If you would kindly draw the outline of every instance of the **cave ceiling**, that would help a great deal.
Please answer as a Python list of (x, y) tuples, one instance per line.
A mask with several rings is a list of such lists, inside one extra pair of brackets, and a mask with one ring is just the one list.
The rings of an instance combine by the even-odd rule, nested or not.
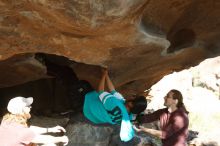
[(0, 0), (0, 87), (5, 87), (23, 83), (34, 80), (47, 77), (45, 66), (35, 59), (35, 53), (42, 53), (65, 57), (69, 60), (74, 62), (72, 67), (80, 79), (87, 79), (93, 82), (98, 81), (100, 73), (97, 66), (108, 67), (110, 71), (110, 75), (117, 87), (124, 91), (131, 92), (141, 92), (147, 89), (165, 75), (174, 71), (178, 71), (196, 65), (205, 59), (220, 55), (220, 0), (168, 0), (170, 1), (161, 0), (75, 0)]

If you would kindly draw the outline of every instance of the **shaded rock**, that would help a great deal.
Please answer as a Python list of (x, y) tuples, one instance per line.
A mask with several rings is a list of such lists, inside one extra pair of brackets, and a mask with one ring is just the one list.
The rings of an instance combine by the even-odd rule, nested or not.
[(66, 127), (69, 121), (69, 118), (65, 117), (54, 117), (38, 116), (32, 116), (30, 122), (31, 125), (43, 127), (53, 127), (59, 125), (63, 127)]
[(82, 123), (78, 122), (79, 123), (70, 124), (66, 127), (67, 133), (67, 135), (69, 139), (70, 140), (68, 145), (70, 146), (74, 145), (75, 146), (95, 146), (93, 145), (102, 146), (108, 146), (110, 139), (110, 137), (112, 133), (112, 129), (108, 127), (96, 126), (86, 123)]

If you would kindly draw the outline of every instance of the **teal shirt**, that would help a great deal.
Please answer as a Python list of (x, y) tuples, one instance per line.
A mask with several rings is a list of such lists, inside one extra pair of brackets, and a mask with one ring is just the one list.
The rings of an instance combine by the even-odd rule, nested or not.
[(99, 93), (95, 91), (93, 91), (86, 94), (84, 103), (83, 112), (86, 117), (91, 121), (94, 123), (99, 124), (106, 123), (113, 124), (117, 124), (115, 123), (121, 124), (120, 136), (122, 141), (128, 141), (132, 139), (134, 135), (134, 131), (132, 127), (132, 125), (130, 121), (130, 117), (124, 104), (125, 101), (123, 97), (118, 92), (114, 91), (110, 93), (106, 92), (103, 92)]
[(94, 123), (98, 124), (105, 123), (115, 124), (111, 119), (99, 98), (99, 96), (98, 92), (94, 91), (93, 91), (91, 92), (90, 92), (85, 95), (85, 99), (84, 103), (83, 112), (86, 118), (87, 118)]

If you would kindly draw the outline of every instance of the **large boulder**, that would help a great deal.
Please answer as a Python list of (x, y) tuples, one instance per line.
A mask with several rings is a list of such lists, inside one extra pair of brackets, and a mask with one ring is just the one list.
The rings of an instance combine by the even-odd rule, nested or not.
[(32, 58), (37, 53), (41, 53), (52, 54), (65, 57), (70, 60), (85, 65), (78, 68), (81, 78), (87, 79), (96, 82), (99, 75), (90, 74), (97, 66), (108, 67), (111, 71), (111, 75), (116, 85), (123, 92), (133, 94), (140, 93), (151, 86), (165, 75), (174, 71), (181, 70), (197, 64), (206, 58), (219, 55), (219, 41), (220, 5), (217, 0), (211, 1), (202, 0), (202, 1), (175, 0), (171, 1), (147, 0), (137, 0), (133, 1), (125, 0), (120, 1), (114, 0), (109, 1), (107, 0), (102, 1), (94, 0), (90, 1), (82, 0), (67, 0), (63, 1), (43, 0), (21, 0), (17, 1), (7, 0), (0, 0), (0, 61), (0, 68), (1, 72), (0, 83), (0, 87), (7, 87), (23, 83), (45, 77), (45, 67)]

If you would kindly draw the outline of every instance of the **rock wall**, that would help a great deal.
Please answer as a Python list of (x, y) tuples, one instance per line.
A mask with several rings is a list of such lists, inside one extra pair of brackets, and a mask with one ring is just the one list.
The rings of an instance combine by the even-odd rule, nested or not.
[[(101, 1), (97, 0), (64, 0), (66, 1), (59, 0), (55, 1), (51, 0), (0, 0), (0, 68), (1, 72), (0, 83), (1, 87), (11, 86), (38, 79), (45, 77), (45, 67), (32, 58), (35, 54), (40, 52), (65, 57), (71, 61), (86, 65), (108, 67), (111, 72), (111, 75), (117, 87), (123, 92), (128, 94), (141, 93), (160, 79), (165, 75), (174, 71), (181, 70), (197, 64), (206, 58), (216, 56), (220, 54), (219, 44), (220, 2), (217, 0), (210, 1), (202, 0), (193, 0), (195, 1), (181, 0), (164, 1), (156, 0), (137, 0), (133, 1), (127, 0), (105, 0)], [(80, 69), (84, 68), (83, 73), (79, 78), (88, 78), (95, 83), (98, 79), (98, 75), (91, 75), (91, 68), (80, 67)]]

